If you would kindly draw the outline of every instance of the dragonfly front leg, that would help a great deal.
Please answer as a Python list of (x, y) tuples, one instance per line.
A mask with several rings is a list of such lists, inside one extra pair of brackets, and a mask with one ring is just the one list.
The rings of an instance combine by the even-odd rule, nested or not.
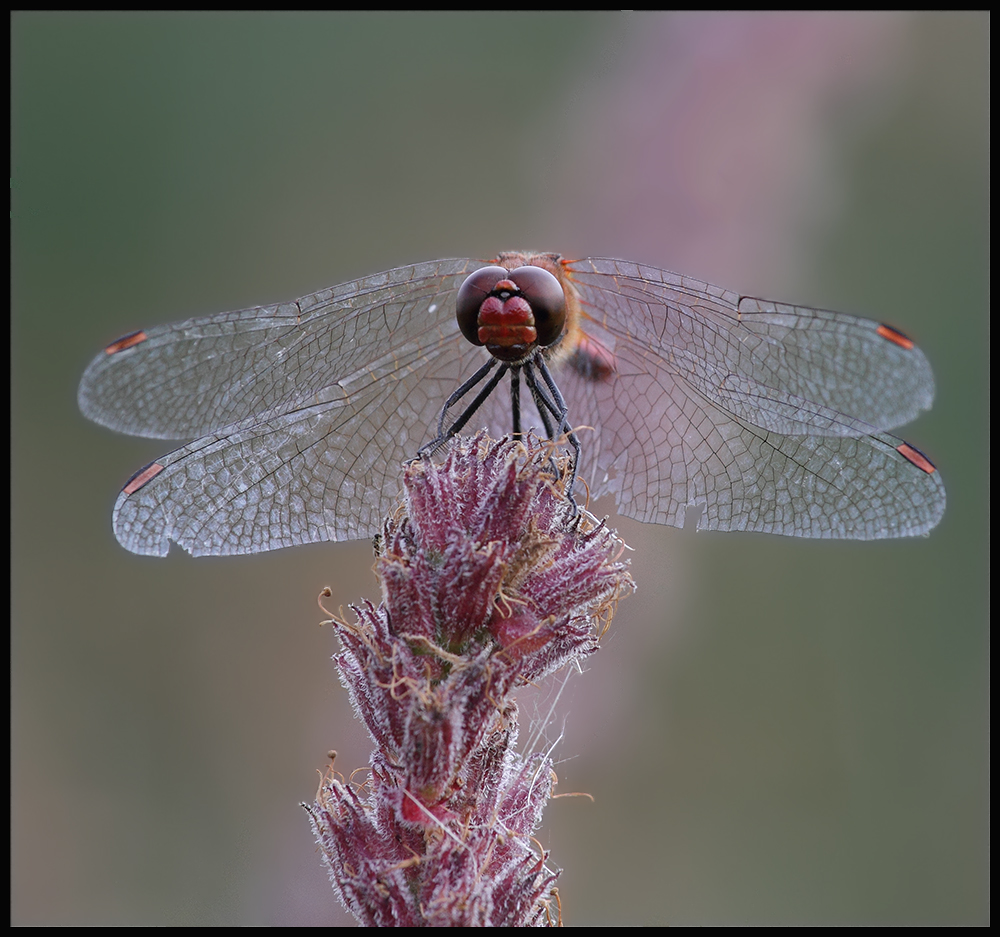
[(423, 458), (435, 452), (462, 429), (483, 404), (509, 369), (510, 365), (502, 364), (499, 369), (479, 392), (476, 397), (445, 432), (444, 427), (448, 410), (485, 378), (494, 367), (500, 363), (498, 359), (492, 358), (454, 392), (445, 403), (442, 409), (438, 424), (438, 436), (418, 451), (417, 456)]

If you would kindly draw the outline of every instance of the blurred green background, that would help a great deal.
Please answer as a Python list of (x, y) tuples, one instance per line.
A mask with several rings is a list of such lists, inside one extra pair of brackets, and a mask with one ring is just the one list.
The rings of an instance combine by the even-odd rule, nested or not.
[(805, 542), (746, 535), (701, 535), (613, 520), (631, 545), (639, 593), (625, 601), (589, 673), (573, 678), (545, 735), (558, 743), (560, 789), (594, 795), (553, 801), (540, 837), (557, 864), (566, 923), (974, 924), (988, 922), (989, 15), (269, 15), (15, 14), (12, 18), (12, 404), (12, 923), (23, 925), (344, 924), (298, 802), (312, 798), (329, 747), (345, 773), (368, 762), (369, 745), (328, 660), (336, 645), (314, 601), (324, 584), (334, 588), (329, 608), (377, 595), (369, 543), (321, 545), (254, 557), (194, 560), (175, 550), (165, 561), (131, 556), (115, 543), (109, 517), (120, 483), (171, 444), (122, 438), (85, 421), (75, 407), (76, 384), (89, 359), (110, 339), (144, 325), (280, 300), (403, 263), (447, 256), (487, 257), (513, 247), (624, 257), (681, 271), (748, 293), (866, 314), (901, 327), (924, 347), (939, 381), (935, 409), (901, 433), (937, 462), (949, 492), (945, 520), (927, 539), (871, 544)]

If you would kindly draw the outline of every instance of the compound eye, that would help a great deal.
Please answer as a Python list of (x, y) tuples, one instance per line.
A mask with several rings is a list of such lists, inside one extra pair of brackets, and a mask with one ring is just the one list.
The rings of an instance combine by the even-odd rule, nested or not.
[(481, 305), (490, 294), (498, 281), (508, 276), (508, 270), (498, 266), (488, 266), (473, 272), (464, 282), (459, 291), (456, 303), (456, 317), (463, 335), (470, 343), (479, 346), (483, 344), (478, 337), (478, 318)]
[(530, 306), (534, 317), (538, 345), (550, 346), (561, 336), (565, 326), (566, 312), (565, 296), (561, 285), (554, 275), (541, 267), (533, 266), (523, 266), (505, 275), (519, 287), (521, 295)]

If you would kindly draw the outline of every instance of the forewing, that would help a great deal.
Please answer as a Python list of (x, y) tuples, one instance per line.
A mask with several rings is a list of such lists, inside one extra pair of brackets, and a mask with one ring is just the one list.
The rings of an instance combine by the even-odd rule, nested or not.
[(455, 335), (454, 294), (469, 270), (481, 265), (473, 261), (454, 259), (411, 265), (346, 283), (290, 302), (220, 314), (147, 329), (129, 341), (117, 342), (94, 358), (82, 378), (78, 394), (79, 407), (87, 417), (110, 428), (134, 435), (178, 439), (202, 436), (266, 413), (280, 414), (337, 396), (337, 384), (368, 369), (380, 372), (392, 355), (415, 362), (443, 336)]
[(931, 406), (934, 394), (933, 374), (925, 356), (901, 335), (874, 321), (841, 313), (775, 303), (747, 297), (686, 277), (656, 268), (614, 260), (590, 259), (571, 265), (573, 281), (580, 286), (586, 314), (619, 339), (652, 349), (661, 361), (660, 370), (670, 371), (712, 402), (757, 427), (785, 434), (859, 436), (903, 425)]

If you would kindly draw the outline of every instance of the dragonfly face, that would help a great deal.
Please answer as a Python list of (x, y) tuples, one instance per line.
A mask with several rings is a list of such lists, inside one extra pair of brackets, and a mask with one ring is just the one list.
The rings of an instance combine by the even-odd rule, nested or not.
[[(917, 449), (886, 432), (931, 407), (935, 385), (928, 361), (906, 336), (890, 326), (850, 315), (750, 298), (651, 266), (598, 258), (568, 262), (556, 254), (510, 252), (488, 263), (461, 259), (423, 263), (366, 277), (286, 303), (203, 317), (133, 333), (109, 345), (87, 368), (78, 391), (81, 411), (96, 422), (133, 435), (195, 440), (138, 472), (123, 489), (113, 513), (116, 536), (132, 552), (165, 556), (172, 540), (195, 555), (259, 552), (302, 543), (371, 537), (398, 497), (398, 466), (440, 436), (445, 402), (469, 412), (461, 428), (487, 428), (495, 435), (536, 428), (557, 436), (574, 427), (581, 442), (576, 471), (592, 497), (613, 493), (620, 513), (647, 522), (683, 526), (688, 508), (699, 511), (699, 529), (758, 531), (796, 536), (865, 539), (921, 535), (934, 527), (944, 513), (945, 495), (939, 473)], [(475, 411), (467, 410), (478, 371), (530, 385), (517, 409), (496, 380)], [(550, 409), (562, 392), (564, 418)]]

